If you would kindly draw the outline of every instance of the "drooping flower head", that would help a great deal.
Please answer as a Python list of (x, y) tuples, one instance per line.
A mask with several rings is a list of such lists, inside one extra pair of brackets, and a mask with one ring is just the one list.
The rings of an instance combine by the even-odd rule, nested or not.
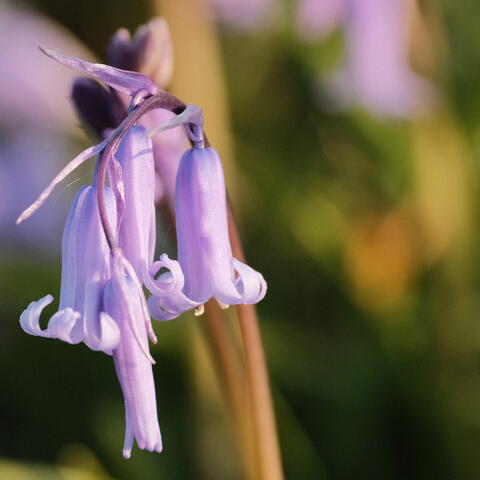
[[(256, 303), (262, 299), (266, 292), (266, 283), (262, 275), (233, 257), (229, 236), (226, 191), (222, 164), (218, 153), (211, 147), (206, 148), (202, 130), (204, 117), (192, 107), (189, 116), (185, 110), (185, 126), (194, 146), (183, 155), (177, 174), (175, 197), (175, 205), (178, 257), (185, 281), (181, 297), (177, 292), (175, 300), (170, 296), (158, 297), (154, 295), (149, 299), (153, 317), (162, 319), (166, 312), (178, 311), (182, 309), (186, 298), (200, 306), (211, 298), (215, 298), (221, 305), (226, 306), (234, 304)], [(178, 121), (169, 123), (169, 127), (174, 127)]]
[[(149, 352), (148, 339), (156, 342), (150, 319), (149, 304), (152, 315), (161, 320), (174, 318), (187, 310), (201, 307), (210, 298), (216, 298), (221, 305), (258, 302), (266, 293), (266, 284), (261, 274), (233, 258), (229, 240), (226, 194), (221, 161), (214, 149), (205, 146), (202, 112), (196, 107), (186, 105), (171, 94), (161, 90), (148, 78), (138, 73), (99, 64), (93, 64), (43, 48), (44, 53), (69, 67), (86, 73), (130, 99), (129, 105), (116, 102), (120, 97), (96, 83), (76, 82), (75, 102), (87, 101), (79, 110), (103, 139), (99, 144), (87, 149), (66, 165), (34, 203), (20, 215), (18, 222), (25, 220), (40, 207), (56, 185), (78, 166), (92, 156), (98, 156), (92, 185), (82, 187), (75, 198), (66, 223), (62, 245), (62, 279), (59, 311), (51, 318), (45, 331), (39, 327), (39, 316), (44, 306), (52, 301), (51, 295), (33, 303), (21, 314), (21, 325), (27, 333), (76, 343), (83, 342), (92, 349), (112, 354), (125, 401), (126, 429), (123, 453), (126, 458), (130, 456), (134, 439), (140, 448), (160, 452), (162, 443), (158, 421), (152, 367), (153, 360)], [(164, 254), (154, 261), (156, 233), (154, 180), (154, 147), (150, 138), (175, 128), (194, 146), (181, 159), (175, 187), (175, 208), (178, 239), (178, 262)], [(170, 119), (150, 132), (142, 125), (144, 116), (158, 109), (168, 110)], [(97, 99), (103, 116), (96, 117), (93, 100)], [(142, 287), (147, 288), (152, 294), (148, 304)], [(116, 124), (119, 112), (125, 117)], [(178, 158), (170, 158), (174, 165), (178, 164)], [(125, 49), (129, 43), (119, 44)]]
[[(95, 186), (87, 185), (80, 188), (73, 201), (67, 218), (62, 241), (62, 276), (59, 311), (51, 317), (46, 330), (41, 330), (39, 323), (41, 312), (54, 299), (49, 295), (36, 302), (32, 302), (22, 314), (20, 321), (22, 327), (28, 334), (51, 338), (56, 338), (74, 344), (83, 342), (93, 350), (100, 350), (111, 355), (119, 341), (119, 330), (117, 325), (102, 309), (103, 288), (110, 277), (110, 254), (99, 218)], [(115, 199), (110, 189), (106, 190), (106, 207), (113, 226), (116, 221)]]

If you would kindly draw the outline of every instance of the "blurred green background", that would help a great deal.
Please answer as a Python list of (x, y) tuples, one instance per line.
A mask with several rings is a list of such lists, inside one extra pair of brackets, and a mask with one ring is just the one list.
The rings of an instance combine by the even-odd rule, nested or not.
[[(480, 479), (480, 264), (476, 246), (479, 239), (480, 60), (479, 3), (472, 0), (419, 1), (410, 47), (411, 65), (435, 85), (439, 104), (426, 116), (403, 119), (380, 118), (359, 107), (331, 113), (319, 102), (313, 86), (317, 74), (335, 64), (344, 52), (340, 32), (324, 42), (304, 42), (294, 33), (294, 2), (284, 2), (274, 24), (247, 31), (209, 23), (214, 49), (204, 55), (218, 55), (220, 70), (208, 70), (209, 60), (192, 58), (196, 32), (179, 33), (183, 19), (169, 17), (172, 2), (31, 0), (27, 6), (65, 26), (101, 60), (111, 34), (121, 25), (132, 30), (164, 10), (171, 23), (181, 75), (195, 66), (190, 77), (174, 79), (188, 101), (206, 107), (206, 129), (225, 153), (227, 176), (250, 264), (264, 274), (270, 290), (258, 307), (274, 395), (285, 470), (287, 479)], [(121, 458), (124, 423), (123, 401), (110, 357), (84, 348), (28, 336), (21, 331), (17, 319), (29, 302), (50, 292), (58, 297), (60, 278), (60, 229), (49, 252), (6, 241), (0, 253), (0, 325), (2, 344), (0, 351), (0, 479), (240, 479), (241, 475), (231, 432), (198, 324), (203, 320), (189, 315), (155, 326), (159, 342), (153, 349), (159, 416), (165, 447), (160, 456), (135, 449), (130, 460)], [(220, 72), (228, 103), (221, 107), (230, 123), (218, 125), (203, 98), (218, 104), (218, 91), (195, 90)], [(70, 157), (91, 141), (77, 133), (71, 137)], [(58, 73), (59, 67), (45, 60), (45, 68)], [(56, 201), (68, 203), (66, 193)], [(0, 120), (5, 130), (9, 118)]]

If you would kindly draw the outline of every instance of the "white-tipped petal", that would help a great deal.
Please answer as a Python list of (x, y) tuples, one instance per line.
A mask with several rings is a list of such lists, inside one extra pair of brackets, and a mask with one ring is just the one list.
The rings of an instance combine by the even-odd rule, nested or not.
[(267, 290), (267, 284), (263, 276), (257, 271), (245, 264), (233, 258), (233, 264), (234, 268), (238, 274), (235, 284), (241, 296), (241, 303), (248, 304), (255, 304), (264, 298)]
[(53, 301), (53, 297), (50, 295), (46, 295), (46, 296), (37, 301), (31, 302), (28, 306), (22, 313), (20, 317), (20, 324), (23, 330), (30, 335), (46, 337), (45, 332), (41, 328), (39, 323), (41, 312), (42, 314), (43, 309)]
[[(167, 254), (162, 254), (159, 260), (153, 263), (149, 271), (144, 280), (146, 286), (152, 294), (159, 296), (171, 295), (174, 291), (181, 291), (184, 285), (184, 276), (182, 270), (178, 261), (170, 259)], [(158, 278), (154, 278), (163, 267), (169, 271), (162, 273)]]
[(55, 338), (71, 344), (79, 344), (83, 339), (82, 331), (79, 327), (80, 314), (70, 308), (66, 308), (55, 313), (50, 319), (46, 333), (49, 338)]

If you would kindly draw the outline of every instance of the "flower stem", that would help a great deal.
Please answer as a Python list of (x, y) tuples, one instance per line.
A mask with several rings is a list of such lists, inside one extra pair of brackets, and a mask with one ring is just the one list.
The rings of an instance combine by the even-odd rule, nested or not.
[(213, 299), (205, 303), (205, 318), (202, 324), (204, 328), (219, 380), (231, 417), (239, 448), (246, 478), (254, 478), (252, 426), (248, 408), (248, 400), (246, 393), (245, 377), (241, 369), (240, 359), (231, 335), (228, 329), (226, 316)]
[[(274, 412), (272, 397), (269, 382), (268, 374), (255, 305), (236, 305), (244, 351), (248, 388), (252, 410), (257, 455), (256, 460), (256, 468), (259, 480), (280, 480), (284, 478)], [(241, 261), (245, 261), (241, 240), (230, 207), (229, 210), (229, 233), (234, 256)]]
[[(246, 390), (246, 381), (238, 345), (227, 326), (228, 316), (212, 298), (205, 305), (205, 314), (201, 319), (201, 324), (208, 343), (210, 353), (220, 387), (232, 424), (240, 459), (246, 479), (256, 480), (254, 458), (255, 453), (251, 413)], [(176, 241), (175, 217), (170, 205), (166, 201), (162, 205), (163, 214), (169, 225), (169, 231), (173, 241)]]

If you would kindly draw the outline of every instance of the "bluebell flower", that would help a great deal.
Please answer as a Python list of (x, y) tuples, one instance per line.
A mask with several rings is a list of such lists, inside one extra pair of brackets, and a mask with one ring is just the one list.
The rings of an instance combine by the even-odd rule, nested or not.
[[(112, 254), (106, 240), (99, 215), (96, 186), (88, 185), (80, 188), (72, 203), (65, 227), (62, 242), (62, 276), (59, 311), (52, 316), (46, 329), (40, 329), (39, 320), (43, 308), (54, 300), (51, 295), (31, 303), (21, 315), (20, 322), (23, 329), (30, 334), (50, 338), (56, 338), (72, 344), (83, 342), (93, 350), (100, 350), (113, 356), (117, 374), (124, 396), (126, 415), (126, 430), (123, 454), (128, 459), (135, 438), (139, 448), (160, 452), (162, 445), (156, 409), (156, 402), (152, 366), (153, 361), (148, 350), (148, 336), (156, 343), (156, 338), (151, 327), (147, 303), (135, 270), (120, 250)], [(113, 229), (117, 230), (117, 200), (111, 188), (105, 187), (105, 205), (109, 221)], [(126, 192), (130, 192), (132, 171), (128, 167), (137, 160), (131, 157), (130, 161), (124, 161), (123, 181), (127, 185)], [(129, 219), (128, 227), (132, 228), (132, 244), (141, 245), (143, 239), (139, 239), (133, 220)], [(129, 208), (125, 207), (126, 216), (118, 219), (123, 223), (129, 215)], [(134, 203), (128, 193), (125, 197), (129, 204)], [(150, 249), (154, 248), (153, 240), (146, 239), (151, 242)], [(128, 241), (124, 239), (123, 245), (128, 247)], [(141, 266), (141, 255), (136, 259)], [(132, 249), (127, 248), (126, 252), (131, 253)]]
[(201, 306), (211, 298), (215, 298), (223, 306), (235, 304), (250, 304), (257, 303), (265, 296), (267, 288), (265, 280), (261, 274), (233, 257), (229, 238), (226, 194), (223, 170), (219, 154), (212, 148), (197, 147), (186, 152), (182, 158), (177, 176), (175, 199), (176, 229), (177, 233), (178, 259), (185, 279), (185, 283), (181, 293), (177, 292), (169, 296), (160, 297), (153, 295), (149, 300), (150, 311), (155, 318), (162, 319), (168, 314), (179, 313), (183, 310)]
[[(39, 319), (43, 308), (53, 300), (50, 295), (30, 304), (20, 317), (22, 329), (33, 335), (64, 340), (69, 343), (84, 343), (92, 349), (112, 354), (125, 401), (126, 429), (123, 453), (127, 459), (130, 455), (134, 440), (141, 449), (161, 452), (162, 443), (158, 421), (152, 366), (154, 361), (150, 354), (148, 340), (157, 343), (151, 324), (149, 306), (154, 316), (162, 320), (171, 319), (189, 309), (200, 309), (209, 298), (216, 298), (222, 306), (243, 303), (254, 303), (262, 299), (266, 292), (266, 284), (261, 274), (233, 257), (229, 239), (226, 194), (221, 160), (214, 149), (204, 147), (203, 116), (198, 108), (184, 104), (170, 94), (160, 92), (150, 79), (138, 73), (99, 64), (93, 64), (43, 48), (45, 53), (66, 66), (85, 72), (123, 94), (132, 97), (127, 116), (118, 126), (111, 128), (102, 121), (96, 125), (104, 140), (80, 153), (58, 174), (33, 204), (22, 213), (17, 222), (25, 220), (41, 206), (57, 184), (78, 166), (92, 156), (98, 155), (93, 184), (82, 187), (73, 201), (65, 226), (62, 243), (62, 277), (59, 310), (51, 318), (46, 329), (40, 329)], [(157, 133), (138, 124), (145, 113), (162, 107), (181, 112), (159, 127), (159, 131), (182, 126), (194, 147), (184, 154), (178, 170), (175, 191), (175, 206), (178, 241), (178, 262), (163, 254), (154, 262), (156, 234), (154, 158), (151, 137)], [(103, 102), (108, 113), (108, 98), (92, 83), (82, 85)], [(148, 304), (143, 291), (144, 285), (152, 294)], [(111, 121), (113, 117), (109, 114), (104, 119)]]
[(151, 362), (148, 350), (148, 337), (154, 335), (151, 329), (150, 318), (142, 288), (132, 269), (128, 269), (128, 264), (118, 253), (112, 257), (112, 277), (104, 291), (104, 307), (109, 316), (114, 319), (120, 330), (120, 341), (113, 353), (116, 372), (121, 386), (124, 398), (126, 418), (126, 428), (123, 452), (125, 459), (130, 457), (134, 438), (140, 449), (162, 452), (162, 441), (158, 421), (155, 388)]
[[(56, 338), (74, 344), (83, 342), (93, 350), (100, 350), (110, 354), (118, 346), (120, 333), (116, 323), (102, 311), (102, 301), (105, 284), (110, 278), (110, 253), (100, 221), (98, 211), (96, 190), (94, 186), (88, 185), (80, 188), (72, 203), (65, 226), (62, 241), (62, 277), (59, 310), (51, 318), (46, 329), (42, 330), (39, 324), (40, 315), (44, 307), (53, 301), (52, 295), (48, 295), (36, 302), (32, 302), (22, 314), (20, 320), (22, 328), (29, 334), (50, 338)], [(111, 190), (107, 188), (106, 205), (112, 224), (116, 225), (116, 214), (115, 199)]]

